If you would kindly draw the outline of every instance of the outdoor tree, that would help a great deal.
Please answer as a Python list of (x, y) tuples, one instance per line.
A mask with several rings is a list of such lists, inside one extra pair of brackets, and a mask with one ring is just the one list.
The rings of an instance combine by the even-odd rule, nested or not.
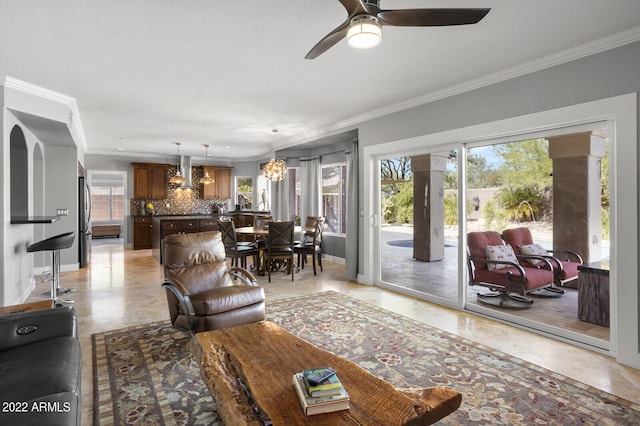
[(499, 171), (502, 176), (502, 183), (504, 186), (514, 188), (522, 186), (535, 185), (541, 190), (552, 185), (552, 161), (549, 157), (548, 148), (548, 141), (544, 139), (533, 139), (496, 145), (492, 149), (502, 160)]
[(383, 192), (387, 195), (391, 196), (397, 194), (400, 189), (398, 184), (409, 180), (411, 176), (411, 157), (399, 157), (397, 158), (381, 160), (381, 187)]

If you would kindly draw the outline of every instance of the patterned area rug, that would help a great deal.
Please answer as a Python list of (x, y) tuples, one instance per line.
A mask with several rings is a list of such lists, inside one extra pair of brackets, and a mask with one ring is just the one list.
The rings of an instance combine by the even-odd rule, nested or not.
[[(462, 393), (463, 401), (459, 410), (442, 420), (440, 424), (463, 425), (640, 425), (640, 406), (549, 371), (448, 333), (334, 292), (328, 292), (268, 303), (268, 318), (289, 331), (321, 348), (353, 361), (397, 387), (422, 387), (437, 386), (450, 387)], [(93, 335), (94, 369), (94, 425), (148, 424), (207, 425), (222, 424), (216, 412), (216, 405), (200, 378), (198, 367), (190, 355), (189, 334), (162, 322)]]

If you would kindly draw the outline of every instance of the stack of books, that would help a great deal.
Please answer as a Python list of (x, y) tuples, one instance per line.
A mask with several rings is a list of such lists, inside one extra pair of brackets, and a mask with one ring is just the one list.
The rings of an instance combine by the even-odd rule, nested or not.
[(349, 409), (349, 396), (335, 373), (323, 381), (317, 384), (310, 384), (307, 378), (327, 369), (330, 367), (316, 368), (308, 369), (293, 375), (293, 384), (304, 412), (307, 416), (344, 410)]

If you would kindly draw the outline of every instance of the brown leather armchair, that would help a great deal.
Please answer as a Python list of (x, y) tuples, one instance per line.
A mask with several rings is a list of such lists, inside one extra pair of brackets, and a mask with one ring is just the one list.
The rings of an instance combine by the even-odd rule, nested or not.
[(227, 267), (226, 254), (220, 231), (207, 232), (169, 235), (164, 238), (164, 263), (165, 281), (162, 285), (166, 290), (171, 321), (174, 326), (190, 330), (194, 333), (261, 321), (265, 319), (265, 296), (264, 289), (258, 286), (255, 277), (245, 269), (236, 267)]

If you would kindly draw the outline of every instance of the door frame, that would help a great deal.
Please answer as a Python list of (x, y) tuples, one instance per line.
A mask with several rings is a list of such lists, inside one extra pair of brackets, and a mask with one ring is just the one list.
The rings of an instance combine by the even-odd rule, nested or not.
[[(363, 216), (363, 246), (366, 251), (363, 257), (362, 273), (358, 278), (360, 282), (376, 285), (380, 283), (380, 223), (380, 186), (379, 157), (397, 152), (397, 146), (403, 146), (407, 154), (431, 151), (456, 145), (462, 149), (466, 145), (533, 133), (541, 133), (555, 129), (605, 121), (610, 123), (611, 215), (611, 242), (610, 300), (611, 324), (610, 347), (604, 352), (616, 358), (618, 362), (640, 369), (638, 298), (638, 271), (636, 266), (638, 257), (638, 200), (637, 93), (628, 94), (491, 122), (364, 147), (362, 151), (364, 211), (369, 213)], [(591, 347), (542, 330), (531, 330), (555, 339), (596, 350)], [(459, 243), (462, 247), (466, 246), (465, 218), (460, 227)], [(459, 276), (459, 289), (466, 287), (466, 272), (464, 267)], [(464, 196), (459, 196), (462, 205), (459, 209), (460, 215), (464, 215)], [(459, 249), (459, 263), (464, 264), (464, 253)], [(463, 310), (468, 309), (463, 301), (457, 308)], [(463, 195), (464, 185), (460, 184), (459, 195)], [(459, 164), (459, 173), (464, 176), (465, 171)], [(461, 163), (465, 155), (459, 155)]]

